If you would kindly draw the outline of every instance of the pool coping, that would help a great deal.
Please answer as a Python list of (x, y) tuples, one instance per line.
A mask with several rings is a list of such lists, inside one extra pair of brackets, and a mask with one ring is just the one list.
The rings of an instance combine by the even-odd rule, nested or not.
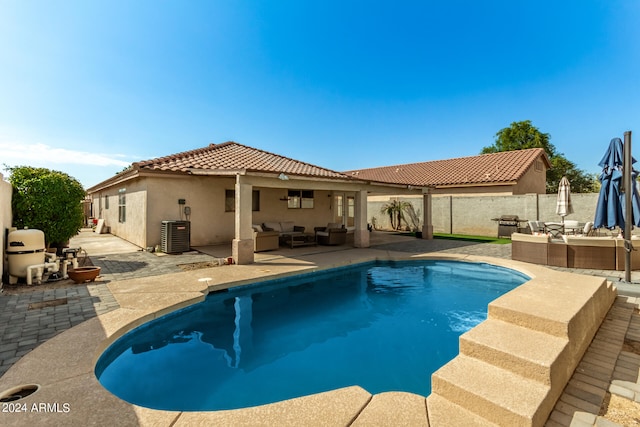
[[(119, 423), (130, 425), (164, 425), (168, 426), (226, 424), (243, 425), (365, 425), (374, 421), (379, 424), (429, 425), (427, 398), (403, 392), (392, 392), (373, 395), (360, 387), (354, 386), (247, 409), (209, 412), (181, 412), (152, 410), (127, 403), (112, 395), (101, 386), (93, 373), (96, 362), (104, 350), (124, 333), (153, 319), (203, 300), (208, 292), (260, 281), (379, 260), (444, 259), (488, 263), (516, 270), (529, 276), (533, 281), (551, 286), (573, 282), (598, 284), (606, 279), (552, 270), (545, 267), (514, 261), (481, 256), (433, 253), (412, 254), (374, 249), (360, 249), (356, 251), (325, 253), (296, 258), (281, 258), (245, 266), (227, 266), (109, 283), (108, 287), (120, 305), (119, 309), (86, 321), (51, 339), (23, 357), (0, 380), (0, 392), (24, 384), (37, 384), (41, 386), (38, 392), (19, 401), (25, 404), (26, 412), (1, 413), (2, 425), (21, 425), (53, 420), (67, 425), (108, 424), (117, 419)], [(597, 313), (594, 318), (596, 331), (603, 318)], [(431, 418), (431, 425), (442, 425), (441, 421)], [(176, 282), (182, 283), (180, 289), (176, 290)], [(477, 419), (479, 426), (487, 419)], [(603, 302), (600, 313), (608, 302)]]

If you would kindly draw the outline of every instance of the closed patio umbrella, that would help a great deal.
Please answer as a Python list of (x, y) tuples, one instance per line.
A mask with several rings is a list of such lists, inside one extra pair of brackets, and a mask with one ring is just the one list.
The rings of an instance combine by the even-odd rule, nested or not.
[(557, 199), (556, 214), (562, 217), (562, 222), (564, 222), (564, 217), (574, 212), (573, 207), (571, 202), (570, 185), (569, 180), (565, 177), (563, 177), (559, 184)]
[[(596, 208), (594, 223), (594, 228), (600, 228), (605, 227), (611, 229), (618, 227), (624, 230), (625, 224), (625, 205), (624, 196), (621, 191), (623, 174), (623, 145), (620, 138), (615, 138), (611, 140), (609, 147), (602, 159), (598, 164), (603, 170), (599, 178), (601, 183), (601, 187)], [(632, 180), (631, 196), (633, 210), (631, 222), (633, 225), (640, 226), (640, 198), (635, 183), (637, 175), (637, 171), (631, 170)], [(631, 163), (635, 163), (635, 159), (632, 158)]]

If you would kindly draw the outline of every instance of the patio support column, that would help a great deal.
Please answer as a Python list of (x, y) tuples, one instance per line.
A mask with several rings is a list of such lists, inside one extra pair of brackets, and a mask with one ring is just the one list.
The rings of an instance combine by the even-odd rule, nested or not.
[(235, 194), (235, 237), (232, 243), (232, 256), (236, 264), (250, 264), (254, 262), (254, 250), (253, 235), (251, 226), (252, 216), (252, 185), (243, 183), (243, 175), (236, 175)]
[(428, 187), (423, 190), (423, 216), (422, 239), (433, 239), (432, 211), (432, 196), (431, 191)]
[(355, 198), (355, 221), (354, 242), (354, 246), (358, 248), (366, 248), (370, 246), (369, 232), (367, 228), (367, 190), (357, 191)]

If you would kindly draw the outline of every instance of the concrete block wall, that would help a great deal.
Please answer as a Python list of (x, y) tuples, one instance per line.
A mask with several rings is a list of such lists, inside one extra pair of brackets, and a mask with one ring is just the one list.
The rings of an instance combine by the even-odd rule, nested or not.
[[(561, 219), (556, 213), (557, 194), (527, 194), (523, 195), (448, 196), (442, 196), (434, 195), (432, 201), (432, 221), (435, 233), (479, 235), (484, 236), (496, 236), (498, 227), (497, 222), (491, 219), (505, 215), (518, 215), (520, 219), (546, 221), (560, 221)], [(577, 193), (571, 195), (574, 213), (565, 218), (582, 222), (593, 221), (598, 197), (598, 193)], [(390, 229), (389, 217), (379, 211), (386, 202), (379, 200), (368, 202), (369, 224), (374, 216), (379, 229)], [(413, 204), (415, 208), (421, 211), (422, 201), (420, 197), (397, 197), (398, 200), (407, 201)], [(424, 212), (420, 212), (422, 219)]]

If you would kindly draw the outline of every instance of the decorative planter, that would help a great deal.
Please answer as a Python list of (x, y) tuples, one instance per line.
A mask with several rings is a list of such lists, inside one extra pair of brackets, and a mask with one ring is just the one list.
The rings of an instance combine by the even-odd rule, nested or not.
[(100, 272), (101, 268), (94, 266), (89, 266), (85, 267), (78, 267), (74, 269), (68, 271), (69, 277), (77, 284), (83, 283), (89, 281), (93, 282)]

